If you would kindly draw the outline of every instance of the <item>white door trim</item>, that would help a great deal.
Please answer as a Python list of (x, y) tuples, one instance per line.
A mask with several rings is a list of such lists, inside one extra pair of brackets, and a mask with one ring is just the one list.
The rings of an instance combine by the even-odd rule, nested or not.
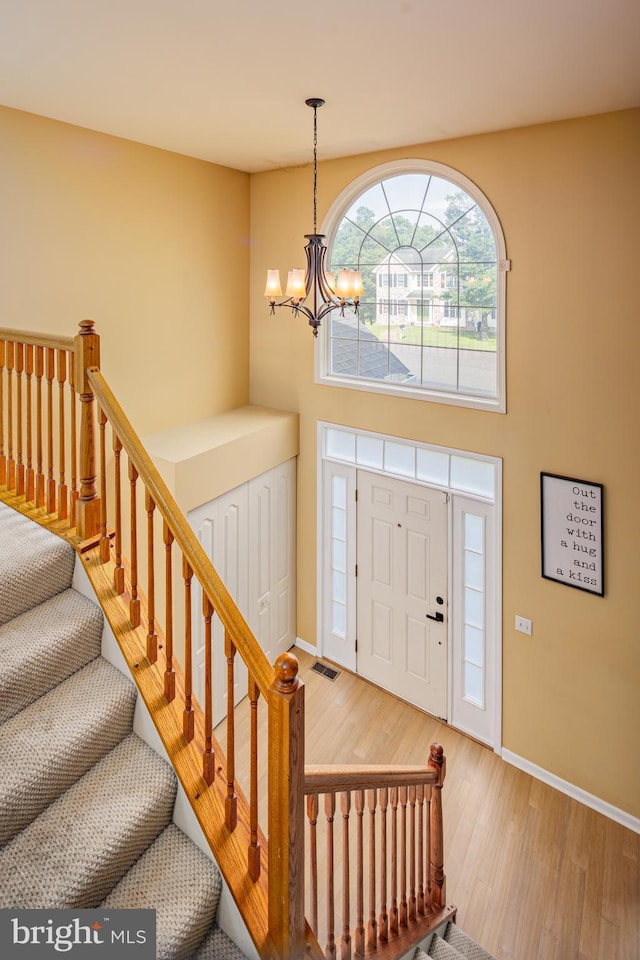
[[(476, 453), (438, 446), (320, 421), (318, 425), (317, 578), (317, 647), (308, 647), (312, 653), (332, 659), (350, 669), (355, 669), (355, 643), (353, 647), (353, 658), (344, 659), (351, 630), (344, 630), (342, 656), (327, 642), (330, 616), (330, 586), (333, 582), (330, 555), (327, 483), (333, 472), (344, 477), (352, 475), (354, 491), (356, 468), (361, 468), (446, 492), (451, 496), (449, 561), (450, 567), (449, 690), (449, 723), (485, 742), (500, 755), (502, 742), (502, 687), (501, 683), (502, 639), (501, 596), (502, 566), (502, 504), (501, 459)], [(481, 732), (474, 731), (463, 718), (463, 710), (457, 709), (453, 689), (454, 672), (463, 669), (463, 610), (453, 609), (454, 590), (462, 575), (463, 545), (453, 539), (452, 518), (457, 502), (464, 502), (466, 511), (473, 513), (473, 503), (483, 504), (478, 513), (489, 518), (488, 552), (484, 559), (484, 581), (485, 683), (489, 683), (491, 698), (482, 709), (476, 704)], [(349, 563), (345, 596), (352, 612), (350, 597), (355, 601), (355, 564)], [(349, 512), (352, 516), (353, 545), (352, 556), (355, 561), (355, 497), (351, 502)], [(355, 622), (352, 636), (355, 642)]]

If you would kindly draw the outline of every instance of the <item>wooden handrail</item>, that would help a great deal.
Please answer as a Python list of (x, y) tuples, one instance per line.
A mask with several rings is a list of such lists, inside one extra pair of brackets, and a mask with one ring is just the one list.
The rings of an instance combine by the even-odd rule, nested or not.
[(305, 765), (304, 790), (305, 795), (335, 792), (406, 786), (438, 782), (439, 777), (437, 772), (425, 766), (409, 765)]
[(36, 346), (40, 346), (60, 350), (73, 350), (75, 338), (26, 331), (7, 328), (0, 328), (0, 339), (2, 340), (19, 342)]
[(101, 407), (118, 436), (123, 448), (133, 463), (145, 487), (182, 551), (185, 558), (224, 626), (234, 638), (234, 645), (256, 680), (262, 695), (266, 697), (275, 679), (274, 669), (255, 640), (251, 631), (224, 584), (215, 570), (187, 520), (135, 432), (102, 373), (97, 369), (90, 369), (86, 377)]

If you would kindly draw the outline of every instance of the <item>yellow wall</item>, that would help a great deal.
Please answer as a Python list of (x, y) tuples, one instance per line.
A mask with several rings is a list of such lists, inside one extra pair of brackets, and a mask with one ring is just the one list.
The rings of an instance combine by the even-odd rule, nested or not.
[(78, 321), (91, 316), (102, 339), (102, 369), (139, 433), (155, 432), (233, 408), (248, 401), (248, 358), (249, 176), (244, 173), (5, 108), (0, 108), (0, 326), (75, 335)]
[[(503, 685), (503, 737), (504, 747), (635, 816), (640, 816), (640, 636), (638, 602), (640, 479), (638, 262), (640, 217), (640, 110), (610, 114), (320, 163), (319, 176), (319, 220), (349, 181), (376, 164), (405, 157), (430, 158), (458, 169), (483, 189), (501, 220), (512, 265), (508, 280), (507, 361), (507, 415), (315, 385), (313, 381), (314, 340), (305, 321), (284, 311), (271, 318), (262, 296), (266, 268), (303, 266), (303, 235), (312, 229), (310, 166), (252, 175), (251, 402), (300, 412), (298, 636), (313, 644), (316, 639), (316, 422), (320, 419), (502, 457), (504, 470)], [(604, 599), (540, 578), (539, 471), (604, 483), (606, 595)], [(533, 637), (514, 632), (515, 613), (533, 620)]]
[[(313, 339), (306, 323), (283, 312), (270, 318), (262, 296), (266, 267), (303, 266), (303, 235), (311, 229), (311, 167), (249, 175), (0, 107), (0, 326), (73, 334), (80, 318), (93, 317), (102, 335), (102, 367), (140, 434), (156, 433), (229, 410), (248, 402), (248, 319), (249, 213), (251, 209), (251, 402), (300, 412), (298, 636), (315, 643), (316, 529), (316, 421), (321, 419), (499, 456), (504, 461), (504, 747), (629, 812), (640, 817), (639, 746), (640, 632), (637, 621), (640, 453), (638, 435), (640, 328), (637, 305), (640, 111), (630, 111), (321, 163), (319, 174), (319, 219), (348, 182), (375, 164), (408, 156), (429, 158), (458, 168), (486, 193), (501, 219), (513, 268), (508, 278), (507, 412), (505, 416), (313, 384)], [(605, 484), (606, 596), (602, 599), (540, 578), (539, 475), (541, 469)], [(533, 619), (532, 639), (513, 631), (515, 613)]]

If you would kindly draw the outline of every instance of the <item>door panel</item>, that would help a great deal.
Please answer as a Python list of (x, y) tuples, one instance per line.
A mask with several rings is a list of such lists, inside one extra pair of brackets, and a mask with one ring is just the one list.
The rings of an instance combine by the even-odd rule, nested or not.
[[(212, 561), (226, 586), (241, 610), (246, 609), (248, 594), (247, 566), (245, 562), (247, 531), (247, 491), (245, 486), (235, 489), (191, 513), (190, 521), (206, 553)], [(227, 714), (227, 667), (224, 646), (224, 629), (218, 617), (214, 614), (212, 625), (213, 725), (219, 724)], [(198, 614), (194, 619), (194, 693), (202, 707), (204, 703), (205, 673), (204, 623), (199, 613), (202, 608), (202, 593), (198, 583), (194, 580), (194, 601), (193, 608)], [(247, 671), (240, 657), (236, 655), (234, 675), (234, 705), (247, 695)]]
[[(438, 717), (447, 718), (447, 581), (448, 511), (446, 494), (393, 478), (358, 471), (357, 554), (358, 558), (357, 609), (357, 671), (365, 677)], [(443, 616), (441, 622), (434, 619), (437, 613)]]

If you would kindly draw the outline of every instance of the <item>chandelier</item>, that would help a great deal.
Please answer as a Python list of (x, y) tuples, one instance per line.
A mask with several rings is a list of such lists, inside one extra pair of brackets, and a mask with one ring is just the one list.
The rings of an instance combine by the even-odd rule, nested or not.
[(275, 307), (289, 307), (297, 317), (300, 312), (307, 318), (315, 338), (322, 320), (330, 311), (339, 308), (342, 316), (346, 307), (357, 313), (359, 300), (364, 293), (360, 271), (344, 269), (339, 271), (337, 279), (333, 273), (325, 271), (324, 264), (326, 252), (325, 235), (317, 234), (317, 109), (326, 102), (319, 98), (310, 98), (304, 102), (314, 110), (313, 131), (313, 233), (304, 236), (308, 242), (305, 247), (307, 264), (306, 271), (300, 268), (289, 270), (285, 298), (279, 302), (275, 299), (282, 296), (279, 269), (267, 270), (267, 281), (264, 295), (269, 298), (271, 314), (275, 314)]

